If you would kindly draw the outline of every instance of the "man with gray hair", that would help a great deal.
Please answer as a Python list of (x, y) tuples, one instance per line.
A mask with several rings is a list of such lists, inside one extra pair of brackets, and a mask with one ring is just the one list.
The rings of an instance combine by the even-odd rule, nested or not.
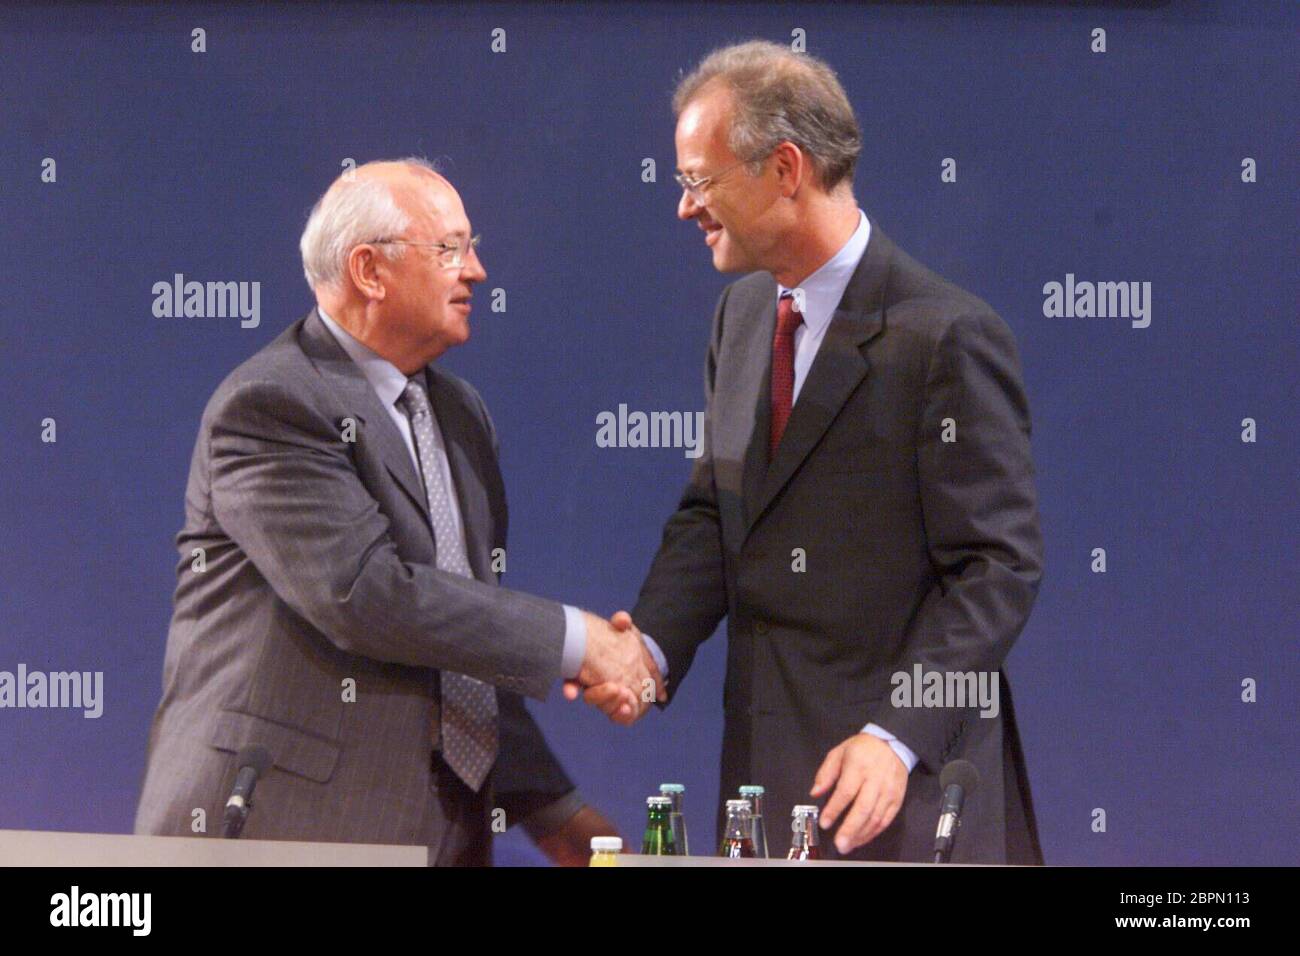
[[(721, 790), (728, 795), (745, 783), (767, 786), (766, 817), (789, 820), (793, 806), (825, 797), (819, 824), (835, 831), (831, 855), (883, 860), (932, 860), (944, 764), (962, 757), (976, 766), (980, 785), (967, 799), (953, 861), (1041, 863), (1030, 795), (1003, 662), (1029, 615), (1041, 578), (1042, 556), (1029, 440), (1030, 419), (1013, 335), (989, 305), (914, 261), (857, 204), (851, 183), (862, 142), (854, 112), (835, 74), (824, 62), (770, 43), (750, 42), (715, 51), (681, 81), (674, 98), (680, 219), (697, 222), (718, 271), (752, 273), (725, 287), (716, 308), (706, 366), (705, 445), (632, 611), (675, 694), (699, 646), (728, 618)], [(1000, 677), (1001, 703), (984, 717), (972, 701), (915, 702), (890, 691), (918, 667), (927, 674)], [(588, 688), (587, 700), (610, 711), (621, 705), (616, 686)]]
[(201, 422), (186, 493), (174, 611), (165, 654), (163, 696), (152, 725), (136, 832), (187, 835), (215, 831), (245, 748), (260, 744), (272, 757), (244, 833), (252, 838), (428, 845), (431, 865), (487, 864), (494, 830), (521, 822), (556, 862), (586, 863), (590, 836), (615, 832), (608, 820), (581, 800), (524, 706), (521, 693), (542, 700), (558, 679), (617, 686), (614, 719), (633, 720), (663, 688), (639, 634), (572, 607), (497, 586), (506, 541), (506, 503), (493, 424), (477, 391), (434, 361), (468, 339), (473, 287), (486, 278), (462, 201), (450, 183), (422, 160), (370, 163), (340, 177), (313, 208), (300, 242), (305, 274), (318, 306), (228, 376), (209, 401)]

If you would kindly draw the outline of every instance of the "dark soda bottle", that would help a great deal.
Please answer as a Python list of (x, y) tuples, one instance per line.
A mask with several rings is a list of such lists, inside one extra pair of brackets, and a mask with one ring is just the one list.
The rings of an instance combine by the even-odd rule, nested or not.
[(749, 800), (751, 819), (751, 836), (756, 858), (765, 858), (769, 856), (764, 820), (764, 807), (765, 787), (757, 785), (744, 785), (739, 788), (739, 799)]
[(726, 805), (726, 823), (719, 853), (721, 857), (736, 858), (756, 858), (752, 837), (752, 826), (749, 800), (727, 800)]
[(792, 843), (787, 858), (791, 860), (821, 860), (818, 831), (819, 808), (812, 805), (798, 805), (793, 808), (791, 825), (792, 833)]

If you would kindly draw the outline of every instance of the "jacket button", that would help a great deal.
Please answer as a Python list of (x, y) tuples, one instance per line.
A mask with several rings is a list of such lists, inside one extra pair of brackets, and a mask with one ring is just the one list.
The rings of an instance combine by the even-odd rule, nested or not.
[(755, 633), (764, 634), (768, 632), (768, 626), (766, 622), (761, 621), (757, 621), (754, 626)]

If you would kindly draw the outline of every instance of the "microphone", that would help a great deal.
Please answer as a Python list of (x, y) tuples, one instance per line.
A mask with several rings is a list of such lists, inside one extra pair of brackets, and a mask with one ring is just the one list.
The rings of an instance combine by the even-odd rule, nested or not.
[(960, 816), (964, 801), (976, 791), (980, 776), (974, 765), (966, 760), (960, 759), (948, 763), (942, 770), (940, 783), (944, 796), (935, 839), (934, 863), (946, 863), (950, 857), (955, 843), (956, 833), (960, 826)]
[(235, 839), (240, 836), (252, 806), (251, 799), (257, 780), (274, 763), (270, 752), (259, 744), (251, 744), (240, 750), (236, 762), (238, 770), (234, 786), (225, 806), (223, 833), (224, 838)]

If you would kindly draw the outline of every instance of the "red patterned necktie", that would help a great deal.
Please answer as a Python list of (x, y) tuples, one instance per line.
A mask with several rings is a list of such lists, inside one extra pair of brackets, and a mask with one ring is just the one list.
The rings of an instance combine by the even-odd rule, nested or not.
[(802, 315), (794, 309), (793, 296), (788, 292), (779, 297), (777, 323), (773, 340), (771, 378), (771, 404), (769, 462), (773, 459), (790, 416), (793, 404), (795, 333), (802, 321)]

